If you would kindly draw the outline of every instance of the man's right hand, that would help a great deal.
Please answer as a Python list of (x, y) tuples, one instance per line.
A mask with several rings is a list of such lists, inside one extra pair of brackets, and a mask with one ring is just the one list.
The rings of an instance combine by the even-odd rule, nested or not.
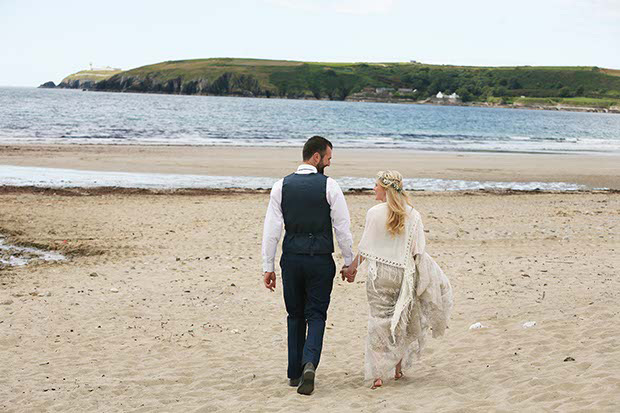
[(275, 272), (265, 272), (264, 275), (264, 284), (266, 288), (273, 292), (276, 287), (276, 277)]

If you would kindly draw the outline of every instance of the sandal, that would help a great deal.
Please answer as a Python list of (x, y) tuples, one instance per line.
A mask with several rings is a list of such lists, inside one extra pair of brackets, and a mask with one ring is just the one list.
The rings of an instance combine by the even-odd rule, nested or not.
[(371, 387), (372, 391), (373, 390), (382, 386), (383, 383), (382, 380), (383, 379), (377, 378)]
[(394, 378), (396, 380), (398, 380), (404, 377), (404, 373), (401, 371), (397, 372), (396, 371)]

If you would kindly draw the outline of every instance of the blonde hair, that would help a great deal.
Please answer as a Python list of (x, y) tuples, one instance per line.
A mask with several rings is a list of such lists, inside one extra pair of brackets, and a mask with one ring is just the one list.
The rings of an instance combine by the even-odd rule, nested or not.
[(394, 235), (401, 234), (404, 230), (407, 213), (407, 206), (412, 206), (408, 196), (403, 187), (403, 177), (397, 170), (379, 171), (377, 177), (377, 184), (386, 189), (386, 199), (389, 211), (388, 213), (387, 228), (390, 233)]

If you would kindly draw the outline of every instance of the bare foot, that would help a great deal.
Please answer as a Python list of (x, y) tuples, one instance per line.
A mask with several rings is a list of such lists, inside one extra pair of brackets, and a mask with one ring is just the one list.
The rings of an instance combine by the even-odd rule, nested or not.
[(383, 383), (382, 380), (383, 379), (377, 378), (371, 387), (372, 391), (373, 390), (377, 388), (382, 386)]
[(402, 371), (402, 360), (400, 360), (398, 364), (395, 367), (395, 374), (394, 379), (397, 380), (398, 380), (404, 376), (403, 372)]

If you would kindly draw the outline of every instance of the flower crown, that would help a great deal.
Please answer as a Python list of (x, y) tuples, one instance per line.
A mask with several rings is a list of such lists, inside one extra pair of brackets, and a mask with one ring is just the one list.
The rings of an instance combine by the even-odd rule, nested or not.
[(380, 181), (386, 186), (392, 187), (395, 190), (399, 193), (402, 193), (403, 188), (402, 187), (398, 182), (385, 177), (379, 176)]

